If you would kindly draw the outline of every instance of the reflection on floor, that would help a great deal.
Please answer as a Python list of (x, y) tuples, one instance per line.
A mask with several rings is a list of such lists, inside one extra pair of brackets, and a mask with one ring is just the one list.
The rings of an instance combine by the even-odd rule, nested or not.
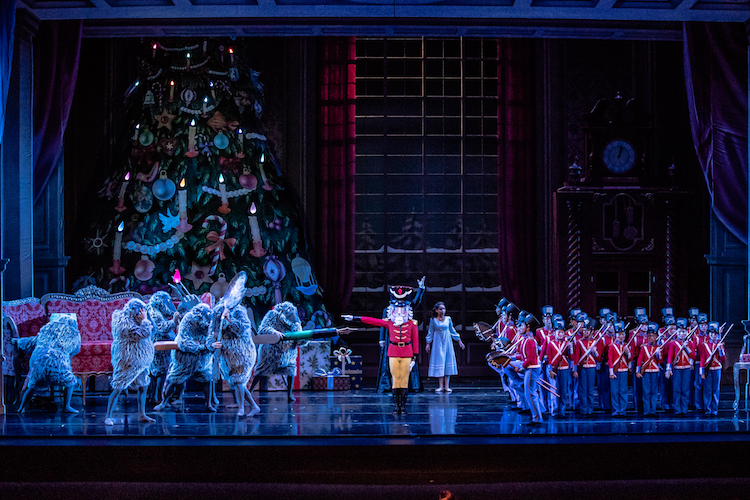
[[(454, 384), (453, 394), (437, 394), (430, 390), (409, 396), (406, 415), (394, 415), (391, 395), (377, 393), (372, 389), (342, 392), (297, 392), (297, 402), (288, 404), (283, 392), (255, 392), (255, 398), (262, 412), (255, 417), (236, 417), (236, 410), (226, 406), (233, 401), (230, 393), (220, 393), (221, 403), (218, 413), (205, 413), (202, 394), (188, 391), (183, 404), (158, 412), (149, 409), (148, 413), (156, 419), (156, 423), (144, 424), (137, 421), (135, 394), (121, 400), (114, 414), (115, 425), (109, 428), (103, 424), (108, 394), (88, 394), (86, 407), (77, 415), (60, 414), (60, 404), (52, 405), (42, 399), (23, 414), (11, 413), (0, 417), (0, 435), (6, 440), (40, 437), (61, 439), (93, 437), (136, 437), (157, 439), (174, 437), (221, 438), (235, 437), (277, 439), (298, 438), (417, 438), (440, 437), (453, 443), (470, 438), (488, 440), (521, 436), (538, 438), (579, 439), (583, 434), (604, 439), (627, 435), (630, 440), (657, 435), (677, 439), (688, 434), (694, 440), (703, 433), (708, 440), (717, 433), (734, 435), (732, 439), (745, 439), (744, 434), (750, 432), (750, 413), (732, 410), (733, 394), (730, 386), (723, 388), (718, 417), (708, 418), (692, 411), (685, 419), (661, 411), (656, 418), (645, 418), (631, 410), (626, 419), (615, 419), (597, 410), (591, 419), (570, 412), (565, 419), (551, 419), (547, 413), (541, 426), (532, 428), (526, 425), (530, 418), (513, 411), (507, 397), (491, 380)], [(73, 406), (80, 409), (81, 400), (74, 397)]]

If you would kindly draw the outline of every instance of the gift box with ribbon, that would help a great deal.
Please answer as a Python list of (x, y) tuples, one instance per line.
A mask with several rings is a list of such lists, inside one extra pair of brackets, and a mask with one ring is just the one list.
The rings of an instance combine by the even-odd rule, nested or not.
[(362, 386), (362, 377), (363, 371), (362, 356), (358, 355), (351, 355), (351, 349), (345, 348), (340, 348), (333, 352), (333, 354), (330, 358), (331, 368), (340, 368), (342, 375), (350, 376), (352, 389), (360, 389)]
[(312, 386), (313, 390), (322, 390), (337, 391), (350, 390), (351, 386), (351, 381), (349, 376), (341, 375), (340, 369), (335, 368), (329, 372), (321, 369), (316, 370), (312, 380)]
[[(316, 369), (322, 369), (328, 372), (331, 368), (329, 357), (330, 349), (330, 339), (323, 340), (312, 340), (297, 348), (298, 350), (297, 363), (297, 375), (294, 382), (294, 390), (312, 390), (312, 380)], [(275, 375), (261, 381), (260, 389), (264, 391), (286, 391), (286, 382), (282, 376)]]

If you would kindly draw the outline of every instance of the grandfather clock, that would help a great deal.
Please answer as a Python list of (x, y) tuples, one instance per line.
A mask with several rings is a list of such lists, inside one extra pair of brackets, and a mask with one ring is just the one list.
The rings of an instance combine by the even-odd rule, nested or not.
[(578, 307), (591, 314), (606, 306), (625, 317), (631, 317), (636, 307), (646, 307), (653, 318), (667, 304), (679, 311), (685, 310), (685, 294), (681, 282), (682, 254), (675, 250), (687, 237), (675, 215), (688, 194), (670, 185), (669, 168), (659, 168), (653, 161), (655, 133), (650, 117), (639, 108), (636, 99), (626, 99), (618, 95), (610, 99), (600, 99), (589, 113), (584, 114), (585, 157), (581, 166), (575, 164), (570, 170), (570, 178), (555, 194), (555, 233), (559, 243), (556, 247), (557, 303), (569, 308)]

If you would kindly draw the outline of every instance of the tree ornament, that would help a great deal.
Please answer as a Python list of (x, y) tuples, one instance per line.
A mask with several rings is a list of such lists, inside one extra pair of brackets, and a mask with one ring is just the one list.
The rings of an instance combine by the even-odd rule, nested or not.
[(197, 94), (192, 88), (188, 87), (187, 87), (180, 92), (180, 97), (182, 101), (189, 105), (190, 104), (196, 99), (197, 95)]
[(226, 290), (229, 285), (225, 277), (225, 273), (220, 273), (218, 279), (210, 288), (210, 293), (215, 297), (216, 301), (220, 300), (224, 295)]
[(151, 190), (146, 185), (142, 185), (134, 192), (132, 196), (132, 200), (134, 207), (137, 211), (141, 213), (145, 213), (149, 212), (153, 204), (153, 195)]
[(209, 266), (201, 266), (194, 262), (193, 261), (191, 270), (189, 274), (184, 278), (191, 281), (195, 290), (198, 291), (203, 283), (212, 283), (213, 281), (209, 276)]
[(149, 146), (153, 143), (154, 139), (154, 136), (152, 132), (147, 128), (140, 134), (140, 135), (138, 139), (139, 143), (143, 146)]
[(218, 149), (222, 150), (228, 147), (229, 143), (229, 141), (228, 136), (224, 135), (222, 131), (219, 131), (217, 135), (214, 138), (214, 144)]
[(134, 275), (138, 280), (143, 281), (147, 281), (152, 278), (155, 265), (146, 255), (142, 255), (141, 259), (137, 263), (134, 270)]
[(173, 155), (179, 142), (177, 138), (167, 138), (165, 137), (160, 139), (159, 144), (163, 152), (170, 156)]
[(220, 111), (216, 111), (207, 121), (208, 126), (212, 128), (214, 132), (218, 132), (220, 130), (226, 129), (227, 125), (227, 121), (223, 114)]
[(172, 122), (176, 116), (169, 113), (169, 111), (164, 107), (159, 115), (154, 115), (154, 119), (158, 122), (158, 129), (162, 128), (162, 127), (166, 128), (171, 131), (172, 129)]
[(154, 105), (155, 103), (154, 93), (150, 90), (149, 90), (145, 93), (143, 101), (143, 105), (146, 106)]
[(257, 186), (258, 182), (256, 177), (250, 173), (250, 169), (244, 166), (243, 172), (239, 177), (239, 182), (242, 187), (249, 190), (254, 190)]
[(281, 282), (286, 275), (286, 271), (282, 262), (274, 255), (267, 256), (263, 267), (263, 271), (265, 275), (272, 283), (274, 290), (275, 300), (275, 304), (282, 302), (281, 289), (280, 291)]
[(100, 229), (97, 229), (93, 238), (84, 238), (84, 244), (86, 251), (90, 253), (94, 253), (97, 255), (101, 255), (107, 246), (102, 236)]
[(161, 221), (163, 226), (162, 229), (163, 233), (167, 233), (173, 229), (177, 228), (180, 222), (180, 217), (177, 215), (172, 215), (171, 211), (167, 209), (167, 215), (159, 213), (159, 218)]
[(167, 173), (165, 169), (160, 172), (160, 178), (152, 185), (153, 196), (162, 201), (170, 200), (174, 196), (176, 189), (175, 183), (167, 177)]
[(209, 272), (209, 276), (215, 273), (217, 266), (219, 260), (223, 260), (227, 257), (224, 253), (224, 247), (225, 243), (231, 250), (233, 248), (237, 240), (233, 238), (225, 238), (227, 230), (227, 223), (221, 216), (212, 215), (205, 218), (202, 227), (206, 228), (211, 221), (219, 222), (221, 226), (220, 232), (210, 231), (205, 238), (213, 243), (205, 248), (207, 254), (213, 252), (212, 265)]
[(159, 162), (155, 162), (153, 166), (148, 174), (140, 172), (136, 174), (136, 179), (142, 181), (150, 183), (150, 182), (154, 181), (159, 170)]
[(298, 255), (291, 261), (292, 270), (296, 278), (297, 284), (296, 289), (304, 294), (309, 296), (314, 294), (318, 288), (317, 282), (313, 274), (312, 269), (308, 261)]

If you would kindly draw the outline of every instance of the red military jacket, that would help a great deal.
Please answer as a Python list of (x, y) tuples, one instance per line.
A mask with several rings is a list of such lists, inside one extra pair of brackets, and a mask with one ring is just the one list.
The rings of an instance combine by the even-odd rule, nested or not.
[[(680, 369), (691, 368), (690, 359), (695, 359), (695, 350), (691, 341), (674, 340), (668, 344), (666, 348), (667, 356), (667, 364), (672, 365), (672, 368)], [(679, 359), (676, 358), (679, 351)], [(683, 349), (683, 344), (687, 344)]]
[(699, 345), (698, 350), (700, 354), (700, 365), (701, 369), (705, 369), (709, 358), (712, 352), (716, 351), (716, 353), (713, 357), (711, 365), (708, 369), (713, 370), (720, 370), (725, 362), (725, 355), (723, 352), (723, 343), (712, 342), (708, 340)]
[[(659, 372), (659, 367), (658, 362), (662, 359), (661, 351), (654, 356), (654, 352), (658, 349), (659, 346), (653, 346), (649, 344), (642, 344), (637, 362), (637, 367), (641, 368), (641, 373), (652, 372)], [(642, 366), (650, 359), (647, 366)]]
[(533, 337), (529, 338), (528, 337), (521, 341), (521, 347), (519, 351), (523, 361), (522, 367), (526, 368), (537, 368), (541, 367), (537, 343)]
[(503, 326), (502, 328), (498, 327), (498, 331), (497, 336), (500, 337), (504, 337), (508, 339), (511, 344), (515, 341), (516, 334), (516, 329), (513, 323), (508, 324)]
[[(632, 340), (631, 345), (632, 360), (637, 360), (639, 356), (641, 346), (645, 343), (647, 343), (645, 330), (641, 332), (640, 327), (634, 329), (630, 331), (629, 341)], [(632, 339), (635, 337), (635, 340)]]
[(366, 324), (387, 328), (388, 334), (388, 346), (387, 355), (390, 357), (411, 357), (419, 353), (419, 334), (416, 320), (411, 320), (404, 323), (402, 325), (396, 326), (391, 320), (362, 316), (361, 321)]
[(548, 364), (554, 368), (559, 369), (568, 369), (570, 366), (570, 358), (572, 347), (564, 340), (556, 340), (556, 339), (548, 342), (544, 352)]
[(543, 327), (537, 329), (534, 336), (538, 344), (542, 348), (540, 352), (544, 352), (547, 344), (554, 336), (554, 330), (548, 330)]
[(593, 339), (579, 339), (576, 343), (574, 349), (574, 354), (573, 356), (574, 364), (586, 368), (591, 367), (595, 367), (600, 358), (598, 355), (594, 356), (595, 348), (587, 355), (585, 359), (581, 359), (584, 354), (595, 342)]
[(614, 339), (609, 333), (602, 335), (597, 344), (596, 348), (600, 355), (598, 361), (603, 363), (608, 361), (609, 346), (614, 342)]
[[(608, 357), (607, 361), (609, 368), (615, 372), (626, 371), (628, 370), (628, 363), (629, 357), (626, 355), (622, 355), (626, 345), (625, 343), (619, 343), (615, 341), (608, 345)], [(617, 366), (613, 364), (619, 359)]]

